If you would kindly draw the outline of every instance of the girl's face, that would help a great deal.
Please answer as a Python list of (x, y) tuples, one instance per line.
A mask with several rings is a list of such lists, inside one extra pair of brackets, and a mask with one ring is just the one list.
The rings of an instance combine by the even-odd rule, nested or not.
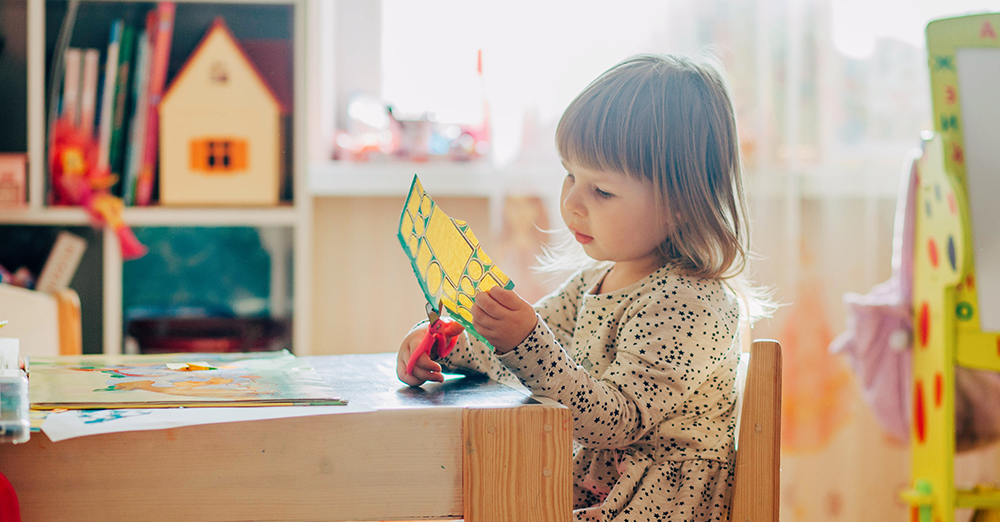
[(564, 160), (563, 165), (567, 171), (561, 194), (561, 214), (564, 221), (589, 256), (595, 260), (616, 262), (616, 271), (632, 271), (640, 277), (647, 275), (661, 266), (663, 262), (657, 248), (667, 237), (670, 227), (666, 219), (657, 213), (652, 183), (633, 179), (622, 173), (588, 169)]

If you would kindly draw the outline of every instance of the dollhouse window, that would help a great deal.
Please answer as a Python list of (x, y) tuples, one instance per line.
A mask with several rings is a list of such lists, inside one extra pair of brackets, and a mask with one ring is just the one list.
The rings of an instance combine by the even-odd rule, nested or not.
[(215, 83), (225, 84), (228, 80), (228, 73), (227, 68), (225, 64), (221, 62), (216, 62), (212, 64), (210, 74), (211, 80)]
[(230, 138), (207, 138), (191, 141), (191, 170), (208, 174), (227, 174), (247, 171), (247, 145), (246, 140)]

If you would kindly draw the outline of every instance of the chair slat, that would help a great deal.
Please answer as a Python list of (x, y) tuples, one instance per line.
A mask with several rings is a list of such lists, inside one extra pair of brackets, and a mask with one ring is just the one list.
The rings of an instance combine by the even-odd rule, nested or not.
[(771, 340), (758, 340), (753, 342), (742, 401), (733, 495), (731, 506), (731, 522), (777, 522), (779, 513), (781, 400), (781, 350), (778, 342)]

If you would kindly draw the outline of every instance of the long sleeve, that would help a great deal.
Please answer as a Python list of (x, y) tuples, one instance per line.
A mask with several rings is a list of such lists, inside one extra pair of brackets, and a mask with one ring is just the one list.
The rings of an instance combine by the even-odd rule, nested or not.
[[(575, 326), (579, 299), (590, 282), (581, 271), (571, 277), (556, 290), (538, 301), (533, 307), (540, 323), (550, 324), (555, 342), (568, 345), (571, 341)], [(485, 374), (496, 380), (509, 384), (515, 381), (519, 387), (521, 383), (499, 360), (490, 347), (467, 333), (463, 333), (452, 352), (447, 356), (438, 360), (446, 371), (461, 373), (475, 372)]]
[(570, 353), (555, 331), (541, 321), (522, 344), (498, 358), (534, 393), (552, 398), (573, 409), (575, 440), (588, 447), (621, 448), (649, 438), (652, 431), (674, 424), (678, 431), (670, 436), (672, 449), (684, 452), (685, 448), (714, 446), (726, 436), (722, 428), (695, 420), (706, 415), (722, 416), (731, 414), (732, 384), (726, 371), (718, 371), (723, 361), (735, 368), (735, 333), (738, 314), (735, 301), (721, 283), (694, 281), (675, 276), (644, 280), (638, 286), (603, 295), (585, 295)]

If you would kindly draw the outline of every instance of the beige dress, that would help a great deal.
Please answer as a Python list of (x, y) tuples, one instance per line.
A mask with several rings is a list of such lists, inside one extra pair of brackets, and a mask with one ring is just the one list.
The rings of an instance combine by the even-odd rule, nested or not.
[(607, 273), (607, 269), (586, 269), (574, 275), (556, 291), (534, 305), (540, 322), (522, 343), (507, 353), (497, 357), (487, 346), (465, 335), (450, 355), (440, 361), (447, 371), (477, 371), (507, 383), (520, 382), (535, 394), (555, 399), (574, 411), (574, 513), (576, 520), (624, 521), (727, 521), (734, 457), (735, 381), (739, 347), (737, 332), (738, 306), (734, 294), (721, 281), (693, 279), (679, 275), (668, 266), (625, 288), (596, 296), (592, 291)]

